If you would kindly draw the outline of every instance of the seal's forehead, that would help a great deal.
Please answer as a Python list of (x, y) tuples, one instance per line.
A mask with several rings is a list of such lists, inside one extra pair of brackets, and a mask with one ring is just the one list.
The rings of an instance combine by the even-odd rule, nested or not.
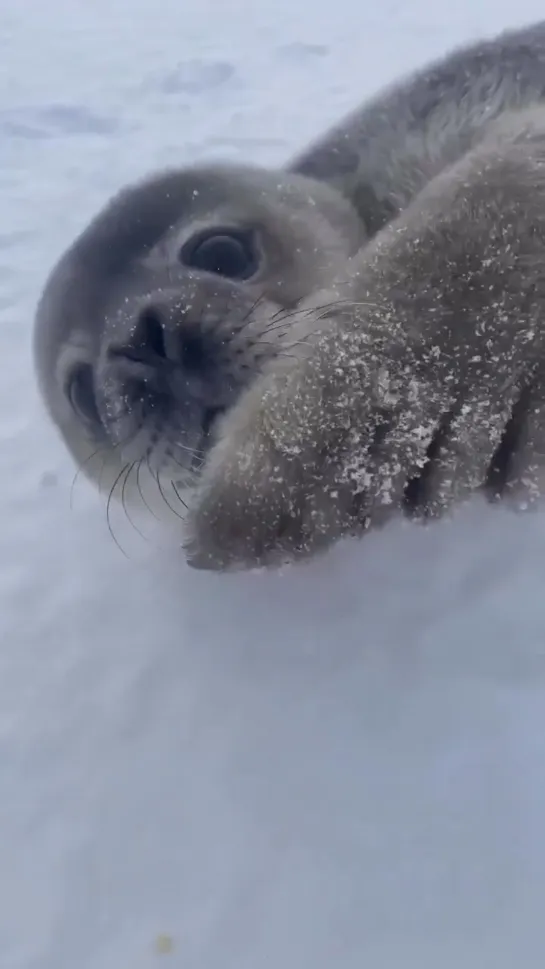
[(96, 263), (103, 270), (117, 271), (126, 261), (149, 251), (178, 225), (201, 219), (209, 220), (216, 212), (221, 219), (230, 216), (236, 219), (246, 211), (251, 217), (263, 212), (275, 195), (277, 180), (264, 171), (223, 166), (204, 166), (159, 173), (139, 183), (126, 187), (110, 200), (82, 233), (77, 243), (79, 254), (90, 268)]

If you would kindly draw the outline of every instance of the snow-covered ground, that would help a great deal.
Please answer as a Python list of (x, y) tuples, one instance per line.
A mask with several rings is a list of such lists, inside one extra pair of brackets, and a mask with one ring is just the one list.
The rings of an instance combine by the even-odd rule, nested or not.
[(223, 577), (190, 573), (174, 549), (132, 538), (129, 558), (123, 557), (108, 534), (103, 505), (84, 484), (77, 485), (70, 511), (72, 467), (36, 398), (29, 352), (32, 313), (44, 276), (61, 250), (114, 188), (155, 166), (213, 156), (277, 162), (378, 86), (461, 40), (543, 16), (542, 0), (460, 0), (455, 5), (428, 0), (258, 0), (160, 0), (2, 0), (0, 10), (0, 349), (1, 372), (0, 703), (0, 969), (149, 969), (162, 964), (185, 969), (514, 969), (542, 969), (545, 955), (545, 516), (522, 520), (474, 504), (450, 524), (423, 531), (397, 525), (359, 545), (344, 546), (308, 568), (274, 575)]

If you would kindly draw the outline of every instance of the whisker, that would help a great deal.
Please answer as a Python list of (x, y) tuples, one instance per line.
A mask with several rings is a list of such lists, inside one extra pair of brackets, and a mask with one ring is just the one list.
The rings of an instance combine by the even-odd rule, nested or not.
[[(98, 485), (99, 493), (102, 497), (103, 493), (103, 476), (108, 464), (108, 453), (106, 452), (98, 480)], [(118, 445), (113, 445), (111, 450), (115, 450)]]
[(292, 341), (288, 344), (282, 344), (279, 348), (276, 343), (270, 343), (267, 341), (256, 341), (256, 345), (264, 345), (269, 346), (274, 349), (278, 353), (282, 353), (285, 349), (290, 349), (297, 346), (308, 346), (309, 339), (307, 338), (303, 340), (296, 340)]
[[(181, 463), (181, 462), (172, 452), (169, 456), (169, 459), (174, 462), (177, 466), (182, 472), (187, 473), (191, 471), (188, 469), (187, 465)], [(203, 456), (195, 454), (193, 458), (197, 457), (200, 463), (199, 468), (203, 466), (205, 462), (204, 452), (202, 452)]]
[[(312, 306), (302, 306), (289, 307), (280, 307), (276, 312), (271, 315), (270, 320), (271, 323), (275, 323), (282, 319), (289, 321), (292, 318), (311, 313), (316, 308)], [(330, 308), (335, 306), (343, 300), (338, 300), (324, 305)]]
[(270, 316), (271, 322), (274, 322), (285, 313), (290, 312), (289, 308), (284, 307), (280, 307)]
[(262, 294), (254, 301), (243, 316), (239, 324), (231, 327), (231, 337), (240, 334), (246, 327), (250, 321), (253, 314), (259, 305), (264, 299), (264, 295)]
[(158, 473), (156, 475), (152, 470), (148, 459), (148, 467), (157, 484), (159, 491), (164, 502), (167, 506), (181, 521), (185, 521), (184, 517), (178, 513), (176, 509), (171, 506), (165, 494), (160, 481), (160, 477)]
[(187, 504), (181, 496), (179, 492), (175, 482), (171, 480), (171, 485), (174, 492), (176, 496), (185, 509), (188, 510), (188, 506)]
[[(357, 301), (347, 298), (341, 298), (316, 306), (303, 306), (292, 309), (286, 308), (282, 308), (272, 315), (270, 319), (270, 323), (275, 324), (280, 320), (279, 326), (285, 326), (293, 319), (300, 316), (311, 315), (317, 312), (323, 313), (327, 316), (330, 310), (335, 309), (341, 306), (348, 308), (369, 308), (379, 310), (386, 308), (374, 302), (366, 301)], [(275, 327), (268, 327), (266, 329), (274, 329)]]
[(285, 323), (277, 324), (274, 326), (267, 326), (263, 331), (263, 335), (268, 335), (274, 333), (279, 333), (280, 337), (282, 337), (292, 329), (292, 325), (290, 321)]
[(258, 307), (265, 299), (264, 294), (260, 294), (252, 305), (251, 305), (246, 314), (242, 319), (242, 324), (238, 332), (241, 332), (249, 323), (253, 314)]
[(305, 306), (299, 306), (295, 307), (282, 307), (271, 316), (271, 323), (277, 323), (280, 319), (289, 320), (292, 318), (299, 316), (309, 312), (309, 307)]
[(198, 456), (205, 455), (204, 449), (191, 447), (180, 443), (176, 441), (176, 446), (182, 450), (187, 452), (193, 457)]
[(126, 500), (126, 490), (129, 479), (133, 470), (137, 465), (136, 461), (129, 465), (127, 473), (125, 476), (122, 487), (121, 500), (122, 506), (128, 521), (137, 533), (147, 542), (150, 540), (146, 536), (135, 523), (129, 511), (128, 504)]
[(135, 432), (128, 436), (126, 441), (118, 441), (117, 443), (113, 443), (105, 447), (106, 454), (98, 481), (99, 493), (102, 494), (102, 479), (108, 460), (108, 451), (116, 452), (119, 454), (124, 446), (131, 443), (139, 432), (140, 428), (137, 428)]
[(128, 555), (127, 554), (118, 541), (112, 528), (110, 514), (111, 501), (116, 487), (118, 483), (126, 472), (127, 468), (127, 465), (125, 465), (115, 479), (108, 496), (106, 508), (106, 516), (108, 528), (111, 536), (117, 546), (124, 556), (128, 559)]
[(86, 464), (99, 454), (103, 447), (102, 445), (91, 453), (79, 466), (73, 478), (70, 490), (69, 503), (70, 510), (73, 510), (73, 503), (74, 491), (76, 483), (83, 472)]
[(144, 458), (141, 458), (137, 464), (136, 481), (138, 490), (143, 503), (152, 516), (154, 517), (157, 522), (159, 519), (152, 509), (145, 497), (140, 483), (140, 474)]
[[(274, 358), (287, 358), (295, 360), (299, 360), (299, 357), (295, 354), (291, 354), (285, 349), (279, 349), (273, 345), (272, 348), (274, 351)], [(260, 357), (265, 358), (265, 362), (270, 362), (271, 358), (268, 354), (262, 353)], [(267, 344), (263, 344), (266, 346), (271, 346)]]

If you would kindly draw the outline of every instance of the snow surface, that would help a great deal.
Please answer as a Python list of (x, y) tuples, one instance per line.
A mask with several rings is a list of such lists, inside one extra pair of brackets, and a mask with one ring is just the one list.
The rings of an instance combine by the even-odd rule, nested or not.
[(36, 399), (29, 350), (33, 308), (45, 275), (59, 253), (114, 188), (158, 165), (216, 156), (277, 163), (367, 93), (457, 42), (540, 17), (542, 0), (462, 0), (452, 5), (429, 0), (319, 0), (297, 4), (290, 0), (160, 0), (3, 0), (0, 9), (0, 359), (2, 363), (0, 622), (0, 969), (151, 969), (162, 964), (185, 969), (460, 969), (542, 969), (545, 953), (545, 514), (521, 519), (474, 504), (449, 523), (425, 531), (401, 525), (337, 549), (320, 562), (278, 575), (213, 576), (190, 573), (174, 547), (132, 538), (126, 559), (108, 534), (103, 504), (80, 482), (69, 510), (73, 468)]

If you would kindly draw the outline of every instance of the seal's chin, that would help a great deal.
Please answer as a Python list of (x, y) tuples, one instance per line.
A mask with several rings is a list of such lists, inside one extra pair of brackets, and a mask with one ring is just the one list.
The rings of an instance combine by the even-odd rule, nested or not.
[(166, 395), (142, 398), (124, 393), (116, 393), (101, 400), (99, 408), (101, 437), (118, 453), (126, 465), (144, 464), (153, 475), (170, 478), (185, 486), (195, 483), (216, 440), (219, 421), (229, 407), (215, 405), (209, 406), (197, 401), (187, 399), (180, 401)]

